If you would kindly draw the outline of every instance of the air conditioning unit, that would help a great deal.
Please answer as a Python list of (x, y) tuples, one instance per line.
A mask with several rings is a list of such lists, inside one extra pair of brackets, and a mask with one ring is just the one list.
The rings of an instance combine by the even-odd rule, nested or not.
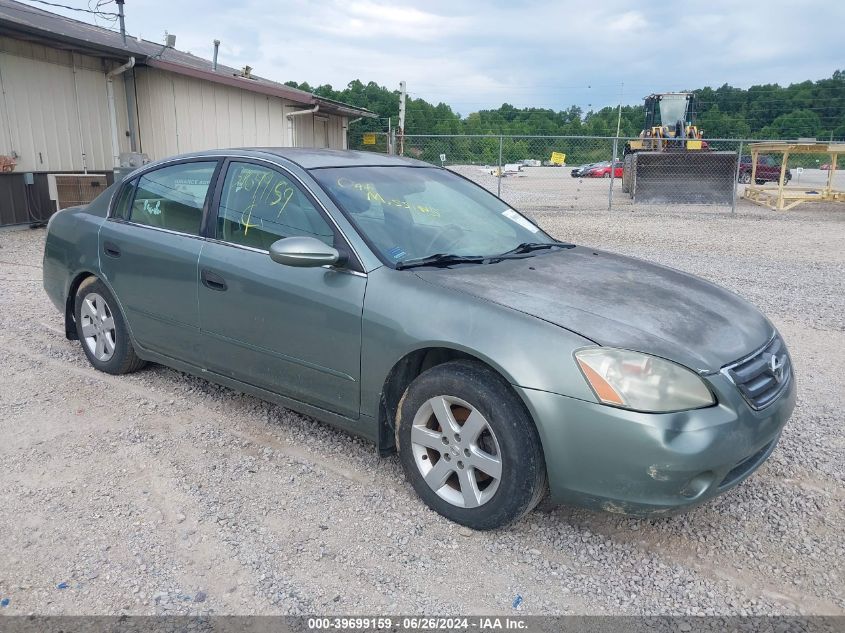
[(113, 172), (116, 181), (121, 179), (136, 169), (151, 162), (146, 154), (135, 152), (126, 152), (119, 155), (119, 167), (116, 167)]
[(109, 186), (105, 174), (48, 174), (48, 182), (49, 198), (56, 203), (56, 211), (69, 207), (83, 205), (90, 203)]

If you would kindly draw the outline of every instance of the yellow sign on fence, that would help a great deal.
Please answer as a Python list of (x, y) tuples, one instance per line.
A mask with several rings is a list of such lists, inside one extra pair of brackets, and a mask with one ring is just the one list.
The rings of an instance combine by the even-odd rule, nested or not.
[(565, 164), (566, 154), (558, 152), (552, 152), (550, 160), (551, 165), (555, 165), (564, 166)]
[(364, 133), (363, 138), (363, 145), (376, 145), (376, 133)]

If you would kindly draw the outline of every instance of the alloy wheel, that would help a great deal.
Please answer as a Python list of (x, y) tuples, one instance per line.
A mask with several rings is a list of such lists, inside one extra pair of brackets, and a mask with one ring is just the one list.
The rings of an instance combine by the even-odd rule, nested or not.
[(428, 486), (440, 497), (453, 505), (464, 508), (474, 508), (485, 504), (495, 495), (502, 477), (502, 458), (498, 441), (489, 423), (479, 410), (465, 401), (453, 396), (436, 396), (426, 401), (416, 413), (411, 430), (411, 445), (415, 463)]
[(115, 351), (116, 339), (116, 333), (113, 313), (104, 298), (99, 293), (89, 293), (84, 298), (80, 309), (81, 325), (81, 333), (86, 346), (90, 352), (98, 361), (105, 362), (111, 359)]

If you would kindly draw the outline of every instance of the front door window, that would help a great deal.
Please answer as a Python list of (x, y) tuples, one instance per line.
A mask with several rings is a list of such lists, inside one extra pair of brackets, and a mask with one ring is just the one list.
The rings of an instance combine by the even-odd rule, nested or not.
[(294, 236), (311, 236), (333, 246), (334, 234), (330, 226), (303, 191), (282, 173), (266, 167), (250, 163), (232, 162), (228, 169), (220, 201), (218, 214), (217, 237), (228, 242), (266, 250), (277, 240)]

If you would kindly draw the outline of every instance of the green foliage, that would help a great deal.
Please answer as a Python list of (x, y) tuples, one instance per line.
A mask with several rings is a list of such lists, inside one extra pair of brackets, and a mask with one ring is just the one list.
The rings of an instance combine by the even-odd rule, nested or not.
[(780, 115), (769, 125), (761, 130), (761, 137), (782, 138), (794, 138), (815, 136), (816, 132), (821, 126), (821, 121), (819, 116), (813, 111), (807, 109), (803, 109)]
[[(695, 90), (698, 114), (697, 123), (707, 138), (755, 138), (786, 139), (802, 137), (845, 139), (845, 71), (836, 70), (831, 78), (794, 84), (784, 87), (774, 84), (754, 86), (746, 90), (725, 85), (715, 89), (708, 87)], [(539, 108), (517, 108), (506, 102), (496, 109), (482, 110), (462, 116), (445, 103), (434, 105), (420, 98), (408, 98), (406, 105), (406, 134), (426, 134), (566, 136), (613, 136), (616, 132), (619, 108), (608, 107), (584, 113), (577, 105), (561, 111)], [(398, 121), (399, 93), (372, 82), (354, 80), (341, 90), (335, 90), (330, 84), (313, 88), (307, 83), (287, 82), (290, 86), (313, 92), (324, 97), (367, 108), (379, 115), (380, 119), (363, 119), (350, 128), (350, 146), (357, 146), (364, 132), (386, 132), (388, 116), (395, 126)], [(621, 108), (620, 137), (637, 136), (643, 127), (644, 113), (641, 104)], [(548, 158), (549, 151), (566, 151), (551, 142), (547, 146), (535, 141), (523, 147), (518, 146), (519, 141), (510, 141), (504, 149), (504, 158), (524, 158), (540, 149), (546, 152), (536, 158)], [(498, 141), (478, 138), (477, 155), (487, 163), (498, 160)], [(430, 143), (425, 151), (434, 155), (425, 159), (436, 160), (438, 153)]]
[(784, 87), (774, 84), (753, 86), (747, 90), (731, 87), (726, 84), (716, 89), (707, 87), (696, 91), (699, 126), (709, 138), (744, 138), (792, 139), (799, 137), (815, 137), (820, 140), (845, 139), (845, 72), (837, 69), (830, 78), (815, 81), (806, 81)]

